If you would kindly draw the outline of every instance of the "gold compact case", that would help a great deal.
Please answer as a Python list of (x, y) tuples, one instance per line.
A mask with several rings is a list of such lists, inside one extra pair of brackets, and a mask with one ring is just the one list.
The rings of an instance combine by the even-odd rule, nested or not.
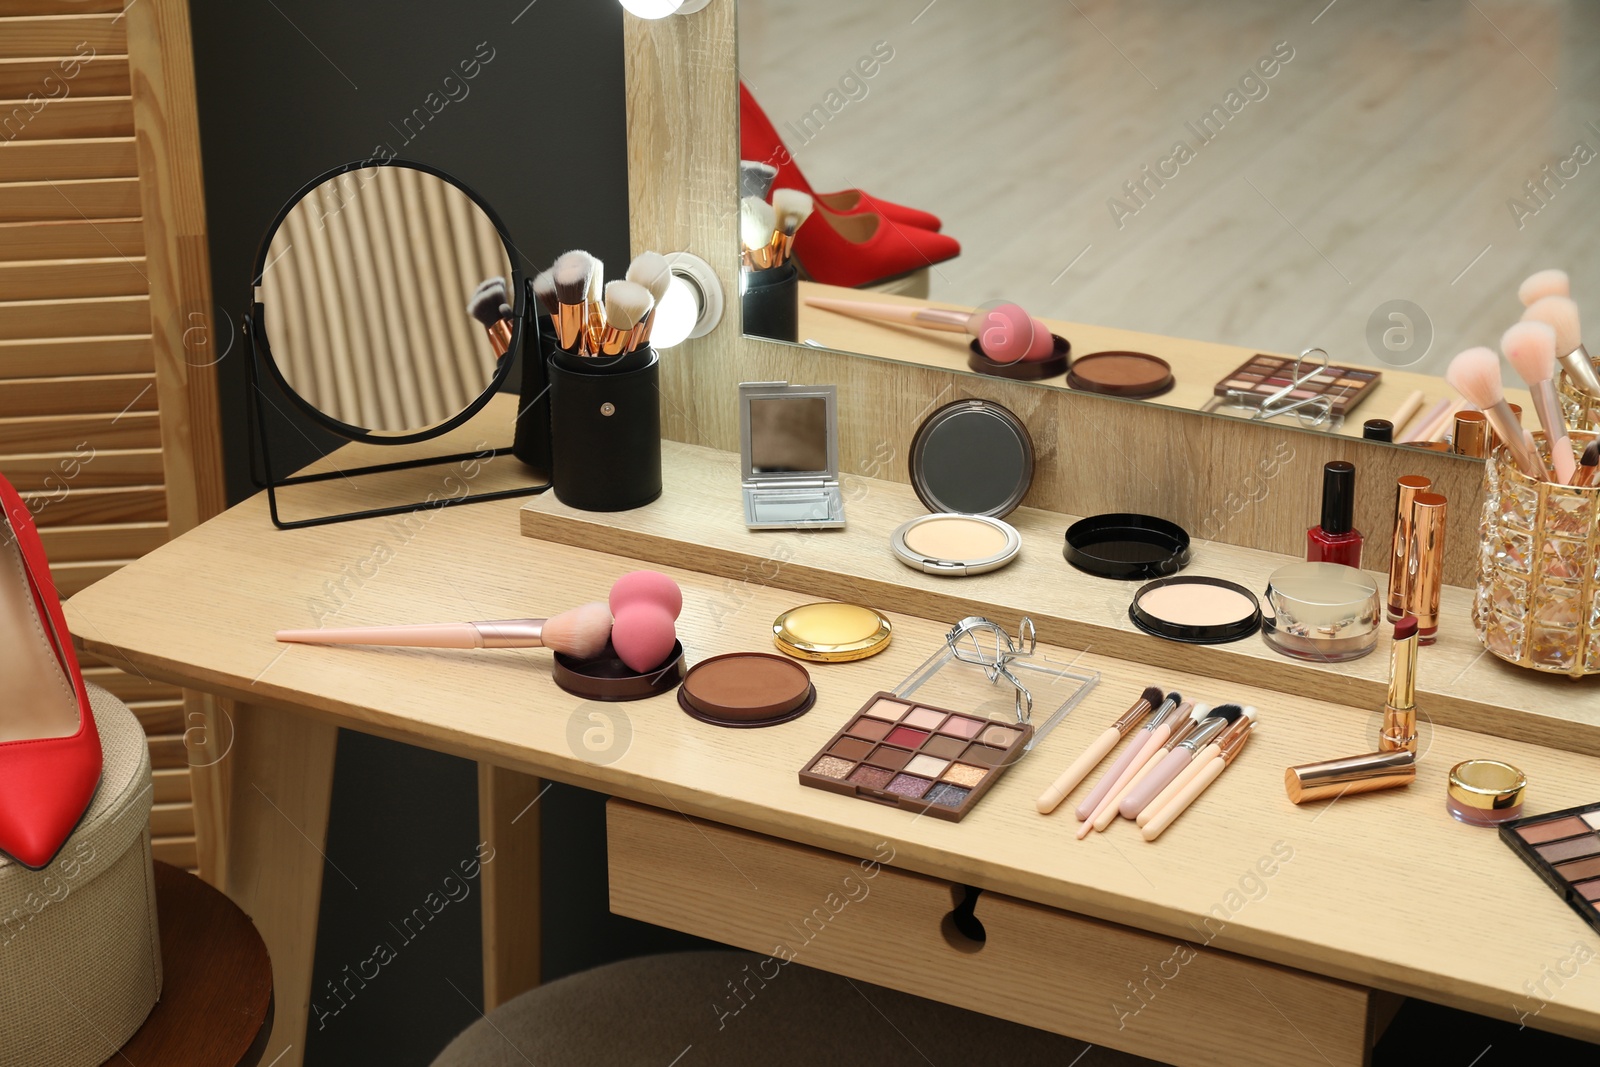
[(1459, 821), (1473, 825), (1486, 826), (1494, 825), (1521, 817), (1527, 781), (1526, 776), (1518, 768), (1498, 760), (1474, 759), (1456, 764), (1449, 772), (1446, 807), (1450, 814)]
[(818, 602), (799, 606), (786, 611), (775, 620), (773, 627), (775, 644), (780, 651), (792, 657), (815, 662), (845, 662), (871, 657), (888, 647), (892, 634), (891, 622), (881, 613), (863, 606), (834, 602)]

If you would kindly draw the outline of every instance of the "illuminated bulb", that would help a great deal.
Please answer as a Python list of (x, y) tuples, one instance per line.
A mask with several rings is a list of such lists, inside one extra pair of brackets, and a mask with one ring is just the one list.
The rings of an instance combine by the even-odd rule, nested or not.
[(664, 18), (676, 13), (688, 14), (704, 8), (710, 0), (621, 0), (622, 6), (629, 12), (637, 17), (651, 20)]
[(655, 319), (651, 334), (651, 345), (658, 349), (671, 348), (683, 342), (694, 328), (699, 316), (698, 301), (692, 287), (683, 277), (674, 274), (667, 291), (655, 312)]

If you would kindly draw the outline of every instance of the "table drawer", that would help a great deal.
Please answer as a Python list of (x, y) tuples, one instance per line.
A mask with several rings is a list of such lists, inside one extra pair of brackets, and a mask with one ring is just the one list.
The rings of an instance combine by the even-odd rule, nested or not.
[(611, 910), (622, 915), (1184, 1067), (1215, 1065), (1276, 1067), (1294, 1062), (1363, 1067), (1389, 997), (1353, 985), (985, 891), (971, 909), (982, 931), (951, 916), (969, 894), (965, 888), (892, 867), (893, 843), (880, 844), (877, 857), (862, 860), (613, 798), (607, 814)]

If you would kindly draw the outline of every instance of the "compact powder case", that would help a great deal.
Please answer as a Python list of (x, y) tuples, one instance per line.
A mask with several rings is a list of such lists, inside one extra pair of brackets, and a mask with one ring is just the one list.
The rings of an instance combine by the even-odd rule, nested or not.
[(704, 660), (688, 671), (678, 692), (678, 701), (683, 710), (697, 720), (717, 726), (750, 728), (775, 725), (793, 720), (805, 714), (815, 704), (815, 691), (805, 667), (791, 659), (770, 653), (727, 653)]
[(685, 677), (685, 657), (681, 642), (675, 642), (671, 655), (661, 666), (647, 673), (640, 674), (624, 663), (608, 642), (601, 654), (589, 659), (576, 659), (561, 653), (554, 653), (552, 675), (557, 685), (565, 691), (586, 699), (610, 702), (627, 701), (647, 698), (668, 692), (679, 685)]
[(1156, 517), (1129, 513), (1115, 513), (1086, 518), (1074, 523), (1066, 532), (1065, 558), (1076, 568), (1099, 577), (1127, 580), (1165, 577), (1179, 572), (1190, 560), (1190, 536), (1183, 528), (1167, 520)]
[(1596, 931), (1600, 933), (1600, 803), (1502, 823), (1499, 828), (1500, 838), (1517, 854)]
[(1052, 354), (1040, 360), (1018, 360), (1007, 363), (998, 362), (987, 357), (976, 338), (970, 344), (970, 352), (967, 362), (969, 369), (981, 374), (1015, 380), (1035, 381), (1058, 376), (1068, 371), (1070, 356), (1070, 342), (1058, 335), (1051, 334), (1055, 345)]
[(956, 822), (963, 818), (1009, 766), (1022, 757), (1033, 732), (1031, 725), (999, 722), (922, 704), (881, 691), (873, 696), (798, 774), (802, 784)]
[(891, 536), (891, 551), (905, 564), (929, 574), (957, 576), (983, 573), (1007, 565), (1020, 554), (1021, 538), (1015, 529), (1000, 519), (1018, 507), (1031, 485), (1034, 465), (1033, 443), (1023, 423), (1004, 406), (978, 398), (945, 404), (926, 419), (913, 438), (909, 463), (911, 484), (920, 501), (933, 513), (903, 523)]
[(1305, 562), (1286, 565), (1272, 574), (1265, 592), (1267, 605), (1263, 613), (1262, 636), (1267, 645), (1285, 656), (1314, 662), (1331, 663), (1350, 661), (1368, 655), (1379, 642), (1384, 620), (1384, 605), (1376, 581), (1364, 571), (1334, 563)]
[(1173, 641), (1197, 644), (1217, 644), (1240, 640), (1253, 634), (1261, 626), (1261, 614), (1257, 598), (1242, 586), (1220, 579), (1202, 576), (1175, 576), (1150, 582), (1139, 589), (1129, 608), (1130, 619), (1141, 631)]
[(888, 647), (892, 634), (891, 623), (880, 613), (864, 606), (832, 602), (820, 602), (800, 606), (786, 611), (775, 620), (773, 627), (775, 644), (780, 651), (795, 658), (818, 662), (844, 662), (862, 659), (878, 654)]
[(1163, 395), (1174, 387), (1175, 381), (1170, 364), (1150, 354), (1128, 351), (1106, 351), (1081, 357), (1071, 365), (1067, 380), (1069, 386), (1076, 390), (1132, 399), (1147, 399)]

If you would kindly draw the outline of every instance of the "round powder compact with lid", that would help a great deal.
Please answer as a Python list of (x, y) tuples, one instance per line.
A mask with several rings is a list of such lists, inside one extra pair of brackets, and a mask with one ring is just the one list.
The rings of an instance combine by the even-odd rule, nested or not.
[(1215, 644), (1240, 640), (1256, 632), (1262, 622), (1258, 599), (1244, 587), (1224, 580), (1202, 576), (1175, 576), (1150, 582), (1138, 590), (1129, 609), (1130, 620), (1140, 629), (1155, 636), (1184, 643)]
[(819, 662), (844, 662), (867, 658), (888, 648), (892, 633), (890, 621), (877, 611), (857, 605), (821, 601), (787, 610), (774, 621), (774, 642), (780, 651), (796, 658)]
[(678, 703), (691, 717), (710, 724), (728, 727), (759, 727), (788, 722), (806, 713), (815, 702), (815, 691), (806, 668), (793, 660), (773, 654), (747, 652), (719, 655), (703, 661), (690, 669), (678, 691)]
[(934, 514), (913, 519), (897, 528), (891, 538), (892, 551), (903, 563), (929, 574), (958, 576), (983, 573), (995, 570), (1013, 561), (1021, 551), (1021, 534), (1002, 520), (982, 515)]
[(1160, 358), (1144, 353), (1129, 351), (1108, 351), (1083, 356), (1073, 363), (1068, 373), (1067, 382), (1072, 389), (1132, 399), (1148, 399), (1165, 394), (1174, 387), (1175, 381), (1170, 365)]

